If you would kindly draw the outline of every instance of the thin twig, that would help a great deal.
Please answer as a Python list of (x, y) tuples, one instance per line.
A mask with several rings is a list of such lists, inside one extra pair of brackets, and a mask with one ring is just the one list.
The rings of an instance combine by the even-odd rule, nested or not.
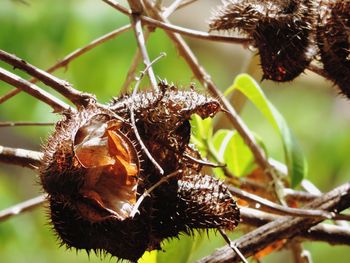
[[(139, 64), (142, 57), (140, 50), (141, 49), (137, 49), (135, 54), (132, 60), (132, 62), (127, 74), (126, 78), (121, 88), (121, 92), (123, 93), (127, 92), (130, 85), (133, 80), (135, 80), (136, 73), (137, 67)], [(144, 35), (144, 40), (146, 44), (151, 32), (149, 29), (146, 29)], [(165, 17), (167, 17), (171, 15), (175, 10), (174, 9), (168, 10), (168, 8), (163, 12), (163, 13)], [(169, 7), (170, 9), (171, 7), (171, 6)], [(178, 0), (181, 1), (183, 0)]]
[(293, 240), (290, 245), (290, 248), (293, 254), (294, 262), (297, 263), (312, 263), (312, 260), (310, 252), (304, 249), (300, 241), (298, 240)]
[(182, 173), (182, 170), (178, 170), (163, 177), (157, 182), (148, 189), (146, 189), (143, 193), (138, 199), (136, 203), (133, 207), (131, 214), (130, 212), (130, 217), (133, 218), (138, 212), (138, 210), (141, 204), (146, 197), (150, 195), (152, 191), (153, 191), (159, 186), (164, 183), (170, 181), (168, 180), (176, 176), (181, 173)]
[(40, 166), (43, 154), (39, 152), (24, 149), (16, 148), (12, 148), (8, 147), (0, 146), (0, 162), (2, 162), (10, 164), (24, 166), (22, 167), (27, 167), (33, 169), (37, 169), (38, 166)]
[[(200, 31), (189, 29), (182, 27), (173, 25), (168, 22), (165, 22), (161, 20), (157, 20), (146, 16), (141, 15), (140, 18), (143, 22), (153, 26), (161, 28), (166, 31), (174, 33), (178, 33), (190, 37), (200, 39), (235, 44), (240, 44), (246, 46), (251, 43), (252, 39), (244, 38), (240, 38), (227, 36), (215, 35)], [(131, 12), (120, 4), (114, 1), (110, 0), (101, 0), (126, 15), (131, 15)]]
[(25, 126), (51, 126), (55, 124), (56, 123), (44, 122), (0, 122), (0, 127), (8, 127)]
[[(113, 39), (122, 33), (127, 31), (131, 29), (131, 25), (129, 24), (114, 30), (90, 42), (90, 43), (83, 47), (75, 50), (69, 54), (67, 55), (61, 60), (46, 70), (46, 72), (51, 73), (63, 67), (67, 67), (70, 62), (91, 50), (100, 45), (112, 39)], [(22, 90), (20, 89), (14, 89), (0, 98), (0, 104), (4, 102), (17, 94)], [(35, 83), (38, 81), (35, 77), (30, 80), (31, 83)]]
[(178, 7), (178, 9), (185, 7), (199, 0), (183, 0), (183, 1)]
[(6, 70), (2, 68), (0, 68), (0, 79), (9, 84), (15, 87), (21, 88), (23, 90), (27, 93), (51, 106), (54, 110), (56, 112), (60, 112), (69, 110), (74, 111), (71, 107), (54, 96), (35, 85)]
[(284, 195), (287, 199), (289, 198), (292, 200), (299, 202), (308, 202), (313, 200), (321, 195), (321, 194), (316, 195), (307, 192), (299, 191), (293, 189), (287, 188), (283, 189)]
[(166, 9), (162, 14), (164, 17), (168, 17), (173, 13), (183, 4), (184, 0), (175, 0), (175, 1), (171, 3), (171, 5), (167, 8)]
[[(239, 44), (244, 46), (248, 46), (252, 41), (252, 39), (244, 38), (233, 37), (227, 36), (215, 35), (200, 31), (189, 29), (182, 27), (173, 25), (167, 22), (161, 21), (151, 18), (147, 16), (140, 16), (140, 18), (143, 22), (156, 27), (161, 28), (164, 30), (199, 39), (222, 42), (226, 43)], [(108, 4), (122, 13), (126, 15), (131, 15), (131, 11), (126, 8), (120, 4), (114, 1), (110, 0), (101, 0)], [(311, 63), (307, 68), (311, 71), (325, 78), (329, 78), (326, 72), (321, 68)], [(185, 2), (181, 5), (179, 5), (179, 8), (192, 3), (197, 0), (190, 0)]]
[(143, 12), (143, 8), (142, 1), (138, 0), (127, 0), (131, 10), (131, 13), (136, 14), (142, 14)]
[(28, 200), (10, 207), (1, 211), (0, 212), (0, 222), (4, 221), (8, 219), (13, 216), (16, 216), (24, 212), (30, 211), (40, 206), (46, 201), (47, 196), (48, 195), (44, 194), (37, 197)]
[[(133, 103), (131, 103), (130, 108), (130, 119), (131, 123), (135, 136), (141, 147), (143, 151), (147, 156), (149, 159), (159, 172), (162, 176), (164, 174), (164, 170), (163, 169), (153, 157), (151, 153), (149, 152), (140, 135), (137, 128), (135, 120), (134, 111), (134, 107)], [(151, 67), (153, 63), (155, 63), (165, 55), (164, 53), (163, 53), (145, 68), (145, 70), (141, 72), (141, 74), (135, 86), (132, 95), (133, 99), (136, 95), (138, 91), (139, 86), (143, 77), (148, 69), (148, 67)]]
[(121, 34), (131, 29), (131, 25), (129, 24), (124, 26), (123, 26), (112, 31), (92, 41), (87, 45), (72, 52), (66, 56), (64, 58), (54, 65), (46, 70), (47, 72), (51, 73), (55, 71), (60, 68), (65, 67), (73, 60), (77, 58), (98, 46), (106, 42), (115, 38)]
[(16, 89), (13, 89), (4, 95), (0, 97), (0, 104), (1, 104), (6, 101), (13, 97), (22, 91), (22, 90), (18, 88), (14, 88)]
[(144, 64), (147, 69), (147, 71), (151, 84), (153, 88), (156, 92), (157, 93), (159, 92), (157, 83), (155, 75), (151, 66), (149, 65), (151, 64), (147, 50), (145, 45), (145, 41), (142, 28), (141, 21), (139, 17), (139, 15), (135, 14), (132, 17), (132, 23), (137, 41), (138, 46), (143, 59)]
[[(315, 226), (311, 228), (307, 231), (299, 233), (298, 237), (302, 239), (306, 239), (318, 241), (327, 242), (334, 245), (350, 245), (350, 227), (339, 226), (328, 224), (323, 223)], [(241, 220), (242, 220), (241, 224), (244, 224), (257, 227), (261, 226), (275, 220), (283, 218), (283, 216), (271, 214), (270, 213), (259, 210), (246, 207), (241, 207), (240, 210)]]
[(240, 189), (232, 186), (228, 186), (229, 191), (235, 196), (247, 201), (257, 203), (266, 208), (278, 214), (284, 215), (288, 215), (300, 217), (304, 217), (320, 219), (344, 220), (344, 217), (341, 215), (337, 215), (331, 212), (315, 209), (305, 209), (293, 208), (286, 206), (284, 206), (277, 204), (259, 196), (255, 195)]
[[(319, 224), (311, 228), (307, 231), (299, 234), (298, 238), (311, 240), (325, 242), (329, 243), (333, 245), (350, 245), (350, 228), (343, 227), (327, 224)], [(260, 226), (269, 222), (282, 218), (281, 216), (269, 214), (269, 213), (249, 208), (242, 207), (240, 210), (242, 220), (242, 224), (247, 224), (253, 226)], [(38, 207), (44, 203), (47, 199), (41, 199), (47, 197), (43, 195), (24, 202), (18, 205), (22, 207), (21, 212), (32, 210)], [(19, 206), (17, 205), (10, 208), (4, 210), (0, 212), (0, 221), (3, 221), (13, 216), (17, 215), (19, 214), (15, 212), (19, 210), (12, 208)]]
[(75, 89), (66, 81), (60, 79), (36, 67), (17, 57), (2, 50), (0, 50), (0, 60), (1, 60), (11, 65), (16, 68), (20, 69), (26, 72), (30, 75), (38, 79), (48, 86), (52, 87), (54, 89), (72, 102), (78, 107), (86, 104), (93, 96), (79, 91)]
[(307, 69), (311, 71), (320, 76), (324, 77), (325, 79), (329, 79), (329, 76), (324, 69), (320, 67), (315, 64), (311, 63), (308, 67), (307, 65)]
[[(262, 249), (276, 241), (287, 238), (291, 238), (301, 233), (305, 233), (313, 226), (323, 220), (317, 219), (285, 216), (260, 227), (248, 233), (235, 241), (235, 243), (241, 252), (247, 257), (255, 254)], [(318, 209), (330, 211), (341, 211), (350, 207), (350, 182), (334, 189), (309, 203), (305, 208), (310, 209)], [(204, 263), (219, 263), (237, 262), (240, 260), (238, 256), (233, 254), (230, 247), (226, 246), (215, 251), (213, 254), (202, 259), (197, 262)]]
[[(135, 80), (137, 68), (140, 63), (141, 58), (142, 60), (142, 56), (140, 50), (140, 49), (137, 48), (136, 52), (132, 60), (132, 62), (127, 74), (126, 78), (121, 88), (121, 92), (124, 93), (126, 93), (131, 83)], [(147, 42), (150, 32), (147, 30), (144, 35), (145, 41), (146, 42)]]
[[(256, 141), (253, 135), (237, 113), (226, 98), (222, 94), (213, 82), (209, 74), (205, 70), (202, 66), (200, 66), (196, 57), (190, 48), (180, 35), (167, 31), (168, 37), (172, 40), (176, 47), (179, 53), (185, 60), (191, 69), (195, 76), (201, 83), (204, 87), (208, 89), (211, 94), (215, 97), (219, 99), (229, 114), (228, 117), (232, 125), (236, 129), (252, 152), (254, 156), (257, 163), (270, 178), (275, 179), (274, 168), (270, 164), (263, 151), (259, 146)], [(154, 9), (150, 3), (146, 0), (144, 3), (147, 10), (153, 16), (158, 20), (167, 22), (161, 15), (158, 11)]]
[(224, 230), (219, 228), (219, 231), (221, 235), (224, 239), (228, 245), (234, 252), (235, 253), (239, 256), (242, 261), (242, 262), (247, 263), (248, 263), (248, 262), (244, 256), (235, 245), (229, 238), (225, 232)]

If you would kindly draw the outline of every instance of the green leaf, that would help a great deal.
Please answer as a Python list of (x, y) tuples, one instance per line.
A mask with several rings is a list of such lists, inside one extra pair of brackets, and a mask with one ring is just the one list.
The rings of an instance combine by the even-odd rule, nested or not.
[(203, 157), (207, 156), (207, 147), (208, 147), (207, 143), (212, 137), (213, 132), (212, 119), (210, 118), (202, 119), (199, 115), (195, 114), (192, 115), (191, 126), (191, 143), (195, 144), (197, 148)]
[(157, 257), (158, 251), (156, 250), (154, 250), (150, 252), (146, 251), (143, 255), (138, 261), (138, 263), (157, 263)]
[(225, 93), (226, 95), (236, 89), (243, 93), (260, 111), (270, 123), (278, 134), (281, 136), (285, 156), (285, 160), (291, 180), (291, 183), (293, 187), (297, 186), (305, 176), (307, 172), (307, 164), (303, 153), (288, 126), (284, 118), (266, 97), (262, 90), (253, 78), (246, 74), (242, 74), (237, 76), (233, 84)]
[[(248, 146), (244, 142), (240, 135), (235, 131), (222, 129), (217, 131), (213, 137), (213, 144), (216, 151), (217, 157), (221, 163), (226, 163), (228, 170), (237, 176), (243, 176), (250, 172), (254, 165), (254, 158)], [(214, 169), (214, 173), (219, 177), (223, 176), (222, 175), (222, 169)]]
[(162, 245), (162, 251), (158, 251), (157, 258), (157, 263), (163, 263), (174, 262), (174, 258), (176, 263), (177, 262), (181, 262), (186, 263), (190, 257), (192, 252), (192, 248), (194, 243), (193, 237), (186, 235), (182, 235), (178, 238), (175, 238), (170, 240), (166, 240)]
[(201, 138), (201, 140), (206, 140), (211, 138), (213, 133), (212, 123), (212, 119), (210, 118), (203, 119), (198, 115), (193, 113), (192, 118), (191, 124), (192, 128), (192, 132), (197, 138)]

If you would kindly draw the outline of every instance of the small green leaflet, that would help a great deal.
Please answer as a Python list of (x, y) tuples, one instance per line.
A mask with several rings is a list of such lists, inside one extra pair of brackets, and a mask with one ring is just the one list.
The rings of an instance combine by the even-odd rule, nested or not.
[(282, 115), (277, 110), (266, 97), (262, 90), (253, 78), (246, 74), (242, 74), (237, 76), (232, 86), (228, 88), (224, 95), (227, 95), (236, 89), (243, 93), (258, 109), (265, 117), (268, 120), (275, 130), (281, 137), (285, 156), (285, 160), (291, 180), (292, 187), (296, 187), (301, 181), (307, 173), (307, 165), (305, 157), (300, 147), (294, 137)]
[[(251, 172), (254, 166), (254, 159), (252, 154), (250, 150), (244, 142), (240, 135), (235, 131), (223, 129), (217, 131), (213, 137), (213, 145), (216, 150), (216, 154), (218, 159), (220, 163), (226, 163), (228, 170), (232, 172), (236, 176), (243, 176)], [(221, 178), (223, 177), (223, 172), (221, 168), (216, 168), (218, 169), (214, 169), (214, 173)]]
[(196, 147), (199, 151), (202, 157), (206, 157), (207, 155), (207, 148), (210, 147), (208, 144), (211, 140), (213, 132), (213, 127), (212, 120), (211, 118), (207, 118), (203, 120), (199, 115), (195, 114), (192, 115), (191, 126), (192, 131), (191, 136), (191, 142), (196, 145)]

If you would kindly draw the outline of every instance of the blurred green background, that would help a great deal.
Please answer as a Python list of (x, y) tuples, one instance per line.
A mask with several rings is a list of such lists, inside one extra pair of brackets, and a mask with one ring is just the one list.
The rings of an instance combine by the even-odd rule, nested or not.
[[(329, 190), (335, 186), (350, 180), (350, 102), (339, 95), (331, 83), (307, 71), (300, 77), (292, 82), (284, 84), (275, 84), (266, 80), (261, 84), (270, 100), (284, 116), (300, 143), (307, 157), (309, 165), (308, 178), (323, 191)], [(73, 50), (110, 31), (128, 23), (128, 18), (120, 14), (99, 0), (26, 0), (26, 5), (22, 1), (0, 0), (0, 48), (16, 55), (45, 70)], [(70, 63), (67, 68), (57, 71), (54, 75), (67, 80), (80, 90), (96, 94), (100, 102), (108, 102), (113, 96), (117, 96), (126, 76), (136, 49), (132, 31), (125, 33)], [(46, 209), (42, 208), (29, 213), (20, 215), (0, 224), (0, 262), (102, 262), (98, 256), (91, 255), (89, 260), (85, 252), (77, 253), (60, 248), (48, 224)], [(247, 72), (259, 80), (261, 76), (256, 56), (249, 50), (238, 46), (187, 39), (201, 63), (207, 69), (218, 86), (223, 90), (230, 86), (237, 73)], [(158, 77), (183, 86), (195, 81), (192, 74), (175, 50), (172, 44), (161, 30), (157, 30), (151, 36), (147, 46), (152, 60), (163, 51), (168, 55), (153, 66)], [(27, 169), (0, 164), (0, 210), (41, 193), (37, 175)], [(22, 92), (14, 98), (0, 105), (0, 121), (57, 121), (59, 116), (52, 114), (50, 108)], [(38, 150), (52, 128), (42, 127), (0, 128), (0, 145)], [(242, 112), (242, 116), (251, 129), (262, 137), (272, 157), (283, 161), (283, 154), (279, 140), (272, 128), (248, 102)], [(206, 25), (212, 10), (220, 1), (202, 0), (186, 8), (180, 10), (170, 18), (172, 22), (192, 28), (207, 31)], [(307, 242), (306, 246), (312, 253), (314, 262), (348, 262), (350, 255), (350, 248)], [(210, 239), (205, 238), (192, 252), (190, 262), (207, 254), (224, 241), (210, 234)], [(291, 256), (284, 251), (265, 258), (262, 262), (292, 262)], [(179, 250), (167, 249), (168, 253), (174, 256), (174, 262), (181, 262), (178, 258), (181, 253), (180, 249), (191, 237), (181, 244), (173, 247)], [(0, 96), (12, 89), (8, 84), (0, 83)], [(10, 69), (6, 64), (0, 62), (0, 66)], [(102, 260), (108, 262), (112, 260), (108, 257)], [(17, 74), (27, 77), (16, 69)]]

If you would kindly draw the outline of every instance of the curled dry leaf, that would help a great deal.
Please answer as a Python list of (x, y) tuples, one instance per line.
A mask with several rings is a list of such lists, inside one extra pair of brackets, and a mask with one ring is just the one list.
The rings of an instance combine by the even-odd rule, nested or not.
[[(131, 96), (126, 95), (116, 99), (106, 108), (101, 107), (93, 102), (76, 113), (66, 113), (65, 118), (57, 123), (55, 131), (44, 148), (44, 163), (41, 169), (41, 179), (43, 187), (49, 195), (51, 221), (55, 230), (63, 243), (70, 247), (89, 250), (100, 250), (122, 259), (137, 260), (147, 250), (160, 249), (162, 240), (178, 236), (181, 232), (190, 234), (196, 229), (221, 228), (233, 230), (239, 222), (239, 210), (235, 202), (224, 184), (210, 176), (201, 174), (202, 164), (194, 161), (200, 155), (189, 143), (191, 129), (189, 120), (194, 112), (205, 118), (214, 116), (221, 108), (215, 99), (201, 95), (194, 91), (182, 91), (161, 81), (160, 85), (161, 93), (146, 92)], [(136, 125), (141, 138), (153, 157), (164, 170), (165, 176), (177, 172), (177, 176), (173, 177), (153, 190), (147, 198), (140, 205), (138, 214), (131, 216), (132, 209), (140, 196), (159, 181), (163, 177), (143, 152), (130, 122), (130, 108), (134, 109)]]

